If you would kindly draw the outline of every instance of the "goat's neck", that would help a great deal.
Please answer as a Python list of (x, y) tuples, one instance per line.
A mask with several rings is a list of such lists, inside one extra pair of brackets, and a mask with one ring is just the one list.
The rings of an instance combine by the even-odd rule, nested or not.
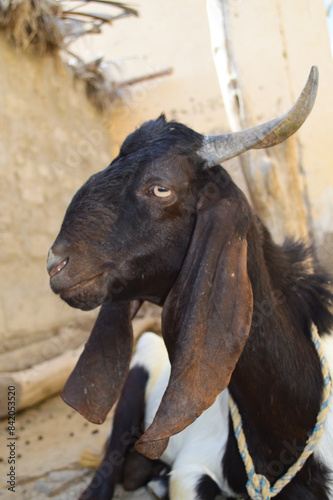
[(300, 441), (304, 442), (314, 426), (317, 414), (320, 408), (320, 399), (323, 385), (319, 359), (309, 334), (309, 321), (301, 310), (293, 310), (293, 294), (300, 293), (293, 281), (299, 279), (285, 253), (269, 239), (259, 252), (257, 243), (249, 246), (248, 270), (253, 290), (254, 308), (253, 319), (249, 338), (232, 377), (230, 387), (246, 423), (250, 441), (256, 446), (262, 443), (266, 450), (262, 449), (263, 454), (279, 452), (276, 448), (276, 443)]

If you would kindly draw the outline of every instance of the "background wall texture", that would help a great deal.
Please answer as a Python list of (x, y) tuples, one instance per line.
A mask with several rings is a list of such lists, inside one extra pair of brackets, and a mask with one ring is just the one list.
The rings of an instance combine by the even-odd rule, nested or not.
[(33, 340), (51, 335), (57, 327), (67, 324), (78, 317), (78, 313), (61, 303), (50, 291), (46, 269), (47, 252), (59, 229), (66, 207), (74, 193), (89, 175), (107, 165), (110, 161), (111, 143), (107, 122), (103, 122), (103, 118), (87, 100), (83, 84), (74, 80), (64, 67), (51, 56), (40, 59), (17, 52), (0, 36), (0, 110), (0, 255), (0, 352), (29, 343)]
[[(137, 5), (141, 17), (125, 19), (106, 29), (101, 36), (87, 38), (73, 47), (81, 54), (90, 56), (102, 50), (107, 59), (113, 59), (114, 79), (124, 80), (169, 68), (173, 70), (171, 76), (147, 81), (122, 90), (122, 99), (114, 103), (109, 114), (98, 112), (87, 99), (83, 84), (74, 80), (59, 60), (49, 56), (38, 58), (17, 52), (0, 36), (0, 254), (0, 353), (52, 335), (60, 328), (71, 323), (91, 321), (96, 314), (72, 310), (51, 293), (45, 268), (47, 252), (59, 229), (66, 207), (77, 188), (94, 172), (107, 166), (127, 134), (145, 120), (157, 117), (162, 112), (203, 133), (220, 133), (234, 127), (228, 109), (236, 94), (243, 104), (243, 115), (237, 117), (239, 126), (256, 124), (274, 117), (288, 108), (300, 92), (312, 64), (319, 64), (320, 84), (318, 99), (313, 112), (297, 137), (264, 158), (257, 156), (240, 164), (238, 160), (228, 162), (227, 167), (278, 238), (290, 231), (317, 238), (320, 255), (326, 264), (333, 266), (332, 236), (333, 218), (333, 179), (331, 147), (333, 68), (322, 0), (296, 0), (292, 4), (287, 0), (268, 2), (262, 0), (214, 2), (224, 7), (227, 38), (222, 50), (229, 50), (227, 93), (222, 92), (213, 60), (220, 48), (211, 44), (211, 29), (205, 1), (173, 0), (162, 2), (148, 0)], [(296, 184), (283, 174), (285, 157), (292, 166), (300, 184), (297, 197), (291, 190)]]

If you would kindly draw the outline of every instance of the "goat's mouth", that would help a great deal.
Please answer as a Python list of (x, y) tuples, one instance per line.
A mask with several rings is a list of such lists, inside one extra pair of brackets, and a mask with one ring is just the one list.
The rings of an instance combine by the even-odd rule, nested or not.
[(54, 292), (60, 295), (61, 299), (67, 303), (72, 307), (84, 310), (91, 310), (97, 307), (103, 303), (107, 294), (107, 288), (105, 282), (104, 272), (101, 272), (88, 278), (82, 279), (74, 284), (64, 284), (60, 286), (51, 279), (51, 287)]
[(65, 294), (68, 295), (66, 294), (72, 293), (85, 287), (90, 285), (101, 276), (105, 273), (100, 273), (98, 274), (93, 276), (93, 277), (86, 279), (83, 280), (76, 284), (65, 290), (60, 293), (61, 297)]

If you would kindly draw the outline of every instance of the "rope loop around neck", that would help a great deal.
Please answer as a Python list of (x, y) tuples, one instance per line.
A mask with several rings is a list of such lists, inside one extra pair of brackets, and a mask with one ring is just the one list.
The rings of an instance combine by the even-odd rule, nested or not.
[(245, 467), (248, 478), (246, 487), (249, 495), (252, 500), (269, 500), (278, 494), (295, 476), (303, 466), (306, 461), (313, 452), (317, 443), (323, 434), (325, 421), (329, 411), (329, 405), (332, 387), (332, 382), (328, 365), (317, 329), (313, 324), (311, 331), (312, 339), (317, 351), (320, 361), (324, 382), (321, 408), (317, 417), (316, 423), (312, 433), (307, 440), (304, 450), (296, 461), (282, 477), (272, 486), (266, 477), (255, 472), (254, 464), (248, 449), (245, 436), (243, 429), (242, 420), (237, 406), (230, 393), (229, 395), (229, 407), (239, 451)]
[(255, 500), (268, 499), (270, 498), (270, 483), (266, 477), (260, 474), (256, 474), (252, 481), (248, 480), (246, 487), (249, 494), (250, 498)]

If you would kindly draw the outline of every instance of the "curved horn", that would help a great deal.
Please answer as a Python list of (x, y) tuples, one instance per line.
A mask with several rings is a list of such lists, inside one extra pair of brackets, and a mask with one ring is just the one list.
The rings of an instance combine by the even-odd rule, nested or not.
[(318, 86), (318, 79), (319, 75), (317, 66), (312, 66), (307, 82), (297, 101), (291, 109), (279, 117), (263, 124), (239, 132), (213, 136), (205, 136), (203, 146), (198, 152), (199, 156), (206, 161), (206, 166), (211, 167), (236, 156), (250, 149), (256, 149), (267, 148), (279, 144), (288, 138), (298, 130), (304, 122), (312, 110), (316, 97)]

